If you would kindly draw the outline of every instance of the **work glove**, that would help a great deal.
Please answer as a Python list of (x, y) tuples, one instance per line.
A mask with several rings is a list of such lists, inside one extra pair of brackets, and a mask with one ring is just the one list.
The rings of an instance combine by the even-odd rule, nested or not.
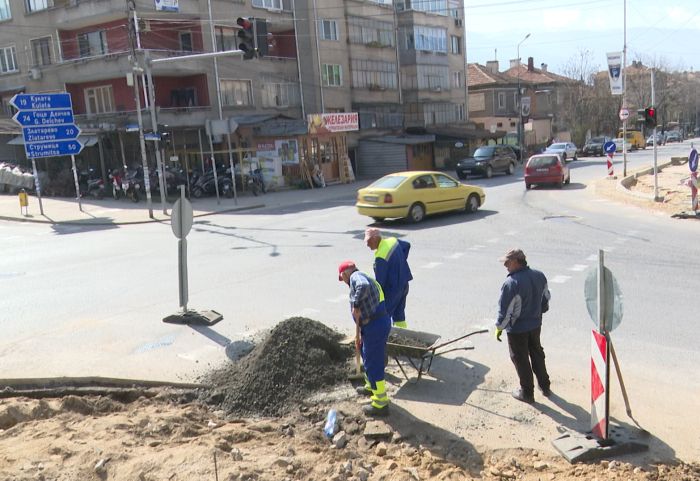
[(502, 342), (501, 340), (501, 336), (503, 331), (502, 329), (496, 328), (495, 331), (495, 337), (498, 342)]

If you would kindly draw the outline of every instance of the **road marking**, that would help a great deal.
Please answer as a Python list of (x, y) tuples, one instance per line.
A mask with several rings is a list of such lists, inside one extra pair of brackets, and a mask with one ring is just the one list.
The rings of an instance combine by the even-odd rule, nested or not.
[(442, 265), (442, 262), (431, 262), (420, 267), (423, 268), (428, 269), (432, 269), (438, 266)]
[(448, 256), (445, 256), (445, 258), (450, 259), (458, 259), (465, 255), (461, 252), (458, 252)]
[(348, 300), (348, 295), (341, 295), (337, 297), (330, 299), (326, 299), (327, 302), (336, 303), (338, 303), (343, 302)]
[(596, 254), (592, 254), (585, 260), (592, 261), (596, 261), (598, 259), (598, 255)]
[(548, 281), (550, 282), (560, 284), (564, 283), (571, 279), (571, 276), (562, 275), (558, 275)]
[(575, 265), (569, 268), (568, 270), (579, 272), (586, 270), (588, 266), (586, 265), (579, 264), (575, 264)]

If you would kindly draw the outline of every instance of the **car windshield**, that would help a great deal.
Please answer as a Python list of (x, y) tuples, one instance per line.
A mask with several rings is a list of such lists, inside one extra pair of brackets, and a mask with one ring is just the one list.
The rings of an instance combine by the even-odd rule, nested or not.
[(374, 188), (391, 189), (395, 188), (401, 184), (407, 177), (401, 176), (391, 175), (393, 176), (386, 176), (377, 180), (368, 187)]
[(591, 139), (590, 138), (589, 143), (604, 143), (605, 141), (605, 137), (595, 137)]
[(557, 143), (553, 144), (548, 148), (553, 149), (564, 149), (566, 148), (566, 144), (564, 143)]
[(535, 168), (550, 167), (556, 165), (558, 159), (557, 156), (544, 156), (540, 157), (534, 157), (529, 160), (528, 165), (530, 167)]
[(493, 147), (479, 147), (474, 153), (474, 157), (489, 157), (493, 155), (495, 148)]

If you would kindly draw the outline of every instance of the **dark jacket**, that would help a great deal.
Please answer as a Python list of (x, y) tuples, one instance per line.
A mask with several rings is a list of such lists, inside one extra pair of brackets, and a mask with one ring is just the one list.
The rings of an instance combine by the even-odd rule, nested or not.
[(507, 332), (517, 333), (528, 332), (541, 326), (542, 322), (542, 313), (547, 311), (549, 307), (550, 294), (545, 275), (539, 271), (526, 266), (510, 274), (502, 285), (496, 327)]

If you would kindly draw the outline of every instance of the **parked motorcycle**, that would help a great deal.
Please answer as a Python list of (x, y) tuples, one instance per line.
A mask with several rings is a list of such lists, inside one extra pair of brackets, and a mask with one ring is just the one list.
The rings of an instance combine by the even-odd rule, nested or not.
[(119, 170), (115, 169), (108, 175), (112, 183), (112, 195), (115, 200), (119, 200), (123, 195), (122, 184), (122, 176)]
[(121, 186), (123, 194), (135, 203), (140, 201), (140, 194), (143, 184), (143, 174), (139, 175), (139, 169), (134, 170), (127, 170), (126, 174), (122, 180)]
[(248, 185), (252, 192), (254, 196), (257, 196), (259, 192), (266, 193), (266, 188), (265, 186), (261, 167), (256, 169), (252, 170), (248, 177)]
[(87, 173), (84, 171), (80, 173), (79, 179), (80, 197), (92, 197), (100, 200), (104, 198), (105, 189), (103, 180), (97, 176), (94, 169), (90, 168)]
[[(206, 195), (214, 195), (216, 191), (213, 171), (209, 171), (197, 177), (191, 188), (192, 196), (196, 198), (200, 198)], [(229, 198), (233, 197), (233, 187), (231, 178), (224, 171), (218, 172), (217, 170), (219, 193)]]

